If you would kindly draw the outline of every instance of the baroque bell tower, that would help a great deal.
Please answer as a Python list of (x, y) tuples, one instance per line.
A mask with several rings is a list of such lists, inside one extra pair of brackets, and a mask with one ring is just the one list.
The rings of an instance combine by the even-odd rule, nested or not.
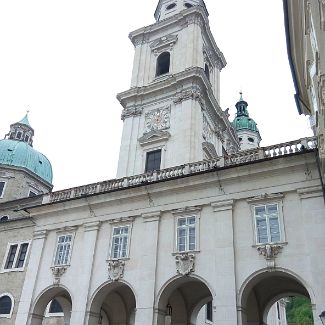
[(239, 146), (236, 134), (228, 118), (228, 114), (222, 111), (219, 104), (220, 98), (220, 72), (226, 65), (226, 61), (222, 53), (217, 46), (209, 27), (208, 12), (203, 0), (160, 0), (155, 13), (156, 24), (141, 28), (130, 33), (129, 37), (135, 48), (134, 62), (130, 89), (117, 95), (118, 99), (123, 107), (122, 118), (124, 123), (121, 143), (117, 177), (124, 177), (207, 159), (213, 159), (226, 153), (230, 153), (238, 150)]

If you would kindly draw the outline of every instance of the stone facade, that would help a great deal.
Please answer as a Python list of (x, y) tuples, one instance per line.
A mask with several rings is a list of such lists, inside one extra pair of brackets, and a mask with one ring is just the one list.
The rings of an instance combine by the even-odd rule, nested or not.
[(4, 190), (3, 196), (0, 200), (1, 203), (6, 201), (19, 199), (21, 198), (28, 197), (30, 192), (31, 191), (36, 194), (48, 193), (52, 188), (52, 185), (49, 184), (36, 175), (26, 169), (10, 166), (6, 166), (0, 165), (0, 180), (6, 183)]
[(325, 181), (325, 36), (325, 5), (323, 0), (310, 0), (306, 1), (300, 0), (283, 0), (286, 22), (286, 27), (289, 58), (292, 64), (292, 70), (296, 91), (296, 101), (298, 105), (299, 113), (310, 116), (311, 126), (318, 138), (319, 146), (319, 162), (324, 187)]
[[(1, 224), (0, 255), (5, 271), (0, 273), (0, 295), (7, 294), (15, 302), (12, 314), (0, 315), (0, 323), (7, 325), (98, 325), (201, 325), (205, 323), (223, 325), (245, 325), (266, 324), (276, 302), (292, 294), (303, 295), (310, 298), (316, 324), (320, 324), (316, 316), (324, 309), (325, 294), (324, 267), (325, 240), (323, 235), (325, 210), (320, 179), (315, 158), (317, 144), (314, 137), (240, 152), (237, 136), (228, 119), (228, 114), (219, 107), (219, 73), (225, 65), (225, 59), (215, 43), (209, 28), (206, 8), (202, 0), (174, 1), (160, 0), (156, 12), (157, 23), (131, 33), (130, 38), (136, 48), (131, 89), (117, 96), (123, 106), (122, 119), (124, 124), (117, 179), (46, 194), (36, 197), (1, 203), (0, 210), (6, 213), (11, 212), (15, 217)], [(146, 169), (147, 153), (161, 149), (159, 168)], [(13, 241), (28, 242), (28, 250), (24, 256), (17, 244), (17, 252), (4, 249)], [(49, 306), (54, 300), (60, 305), (59, 313), (51, 313)], [(164, 75), (156, 75), (159, 70), (165, 71)], [(176, 8), (170, 16), (166, 11)]]
[[(126, 323), (128, 318), (132, 324), (164, 324), (170, 317), (172, 324), (186, 324), (191, 318), (193, 325), (200, 310), (208, 301), (213, 300), (213, 324), (254, 324), (263, 321), (257, 317), (266, 314), (275, 301), (292, 293), (301, 294), (310, 297), (314, 310), (315, 322), (324, 300), (323, 265), (318, 257), (325, 247), (321, 229), (324, 224), (325, 209), (313, 151), (239, 165), (187, 177), (176, 178), (166, 182), (156, 182), (73, 200), (63, 200), (29, 209), (32, 218), (37, 224), (25, 283), (18, 312), (16, 324), (40, 324), (46, 305), (54, 298), (61, 298), (71, 312), (70, 324), (98, 324), (99, 319), (105, 324)], [(265, 204), (278, 204), (281, 233), (281, 239), (269, 248), (256, 243), (253, 207)], [(175, 233), (178, 217), (196, 216), (196, 245), (185, 257), (177, 249)], [(58, 274), (59, 282), (52, 271), (57, 239), (61, 234), (72, 234), (73, 242), (70, 261)], [(112, 255), (113, 228), (129, 226), (127, 254), (112, 266)], [(256, 298), (260, 301), (262, 310), (257, 310)], [(123, 272), (115, 272), (112, 279), (112, 267)], [(168, 316), (169, 304), (173, 314)]]

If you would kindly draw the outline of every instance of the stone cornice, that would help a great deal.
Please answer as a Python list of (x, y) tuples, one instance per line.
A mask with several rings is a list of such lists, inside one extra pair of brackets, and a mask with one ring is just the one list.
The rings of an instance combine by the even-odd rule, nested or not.
[(224, 201), (220, 201), (211, 203), (211, 207), (212, 207), (214, 212), (216, 212), (232, 210), (234, 205), (235, 200), (226, 200)]
[(161, 211), (157, 211), (157, 212), (146, 213), (142, 214), (142, 219), (143, 217), (144, 222), (156, 222), (160, 220), (161, 215)]
[(86, 223), (82, 226), (84, 227), (84, 231), (87, 232), (94, 231), (98, 231), (100, 227), (100, 223), (101, 224), (99, 221), (96, 221), (92, 222)]
[(113, 224), (131, 223), (133, 223), (135, 217), (120, 217), (122, 218), (117, 218), (108, 220), (108, 223)]
[(252, 197), (247, 199), (246, 201), (249, 203), (261, 202), (273, 200), (280, 200), (284, 198), (284, 194), (282, 193), (275, 193), (267, 194), (269, 193), (265, 193), (258, 196)]
[(321, 186), (313, 186), (315, 187), (310, 187), (299, 189), (297, 191), (298, 194), (301, 199), (305, 199), (317, 197), (321, 197), (323, 194)]
[(218, 47), (211, 32), (209, 25), (209, 21), (206, 13), (203, 8), (196, 6), (189, 10), (185, 10), (175, 15), (154, 24), (136, 30), (130, 33), (129, 37), (134, 46), (138, 46), (149, 42), (155, 38), (155, 34), (157, 34), (163, 29), (169, 28), (173, 25), (179, 26), (180, 29), (185, 28), (189, 25), (196, 23), (200, 25), (205, 32), (210, 44), (209, 44), (216, 56), (218, 63), (218, 67), (220, 70), (225, 67), (227, 63), (223, 54)]
[(192, 207), (186, 206), (188, 207), (181, 208), (174, 210), (171, 211), (172, 214), (178, 216), (176, 215), (181, 215), (193, 213), (197, 213), (201, 211), (202, 210), (202, 206), (190, 206)]

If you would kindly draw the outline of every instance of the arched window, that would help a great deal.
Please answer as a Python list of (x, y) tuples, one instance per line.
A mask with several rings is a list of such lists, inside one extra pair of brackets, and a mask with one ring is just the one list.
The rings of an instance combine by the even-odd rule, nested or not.
[(12, 298), (7, 294), (3, 294), (5, 295), (0, 295), (0, 317), (3, 317), (10, 318), (11, 316), (13, 304)]
[(49, 313), (53, 314), (62, 313), (63, 313), (63, 310), (61, 306), (57, 300), (55, 299), (53, 299), (50, 305), (49, 309)]
[(6, 214), (5, 216), (0, 217), (0, 222), (4, 222), (9, 220), (9, 218)]
[(174, 3), (171, 4), (166, 7), (166, 10), (170, 10), (176, 7), (176, 4)]
[(156, 76), (158, 76), (169, 73), (170, 65), (170, 54), (169, 52), (165, 52), (161, 54), (160, 54), (157, 60)]
[(204, 71), (205, 69), (205, 74), (209, 81), (210, 81), (210, 72), (209, 68), (207, 64), (205, 64), (205, 68)]

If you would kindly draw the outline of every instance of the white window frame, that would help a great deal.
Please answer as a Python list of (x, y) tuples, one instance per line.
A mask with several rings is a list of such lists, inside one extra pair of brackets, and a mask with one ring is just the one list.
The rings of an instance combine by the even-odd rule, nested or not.
[[(127, 223), (123, 224), (114, 224), (112, 227), (110, 243), (109, 248), (108, 260), (124, 260), (129, 259), (130, 249), (131, 238), (132, 232), (132, 223)], [(124, 257), (113, 257), (113, 251), (114, 242), (113, 244), (114, 238), (114, 229), (119, 228), (125, 228), (123, 227), (128, 227), (127, 246), (126, 252), (126, 256)]]
[[(72, 251), (73, 251), (74, 238), (75, 234), (70, 232), (66, 233), (59, 233), (57, 234), (55, 247), (53, 259), (52, 264), (53, 267), (70, 266), (71, 264)], [(56, 264), (56, 257), (59, 244), (59, 238), (64, 236), (71, 236), (70, 247), (70, 249), (67, 262), (66, 264)]]
[(14, 309), (14, 305), (15, 301), (13, 296), (9, 293), (2, 293), (1, 295), (0, 293), (0, 298), (7, 296), (11, 299), (11, 310), (9, 314), (0, 314), (0, 318), (6, 318), (10, 319), (12, 316), (13, 311)]
[[(284, 243), (286, 242), (283, 216), (283, 206), (282, 201), (275, 201), (272, 200), (268, 201), (263, 201), (257, 202), (251, 205), (252, 215), (253, 219), (254, 239), (254, 245), (258, 246), (262, 246), (266, 244), (280, 243)], [(264, 206), (268, 206), (266, 205), (277, 205), (278, 213), (279, 230), (280, 240), (278, 241), (273, 242), (269, 241), (266, 243), (261, 243), (258, 241), (258, 237), (256, 221), (255, 210), (256, 207)], [(267, 230), (269, 235), (269, 224), (267, 224), (268, 229)]]
[[(197, 231), (197, 218), (196, 214), (185, 214), (187, 215), (179, 216), (176, 219), (175, 231), (176, 229), (175, 237), (176, 235), (176, 252), (183, 253), (197, 251), (198, 242)], [(188, 231), (187, 231), (185, 249), (184, 251), (180, 251), (178, 245), (178, 222), (180, 219), (189, 218), (193, 218), (193, 217), (195, 218), (195, 222), (194, 226), (195, 230), (195, 245), (194, 249), (189, 250), (189, 235)], [(191, 227), (187, 226), (187, 230)]]
[[(172, 254), (175, 255), (184, 253), (189, 252), (193, 253), (193, 252), (197, 253), (200, 252), (200, 227), (201, 211), (202, 207), (198, 206), (193, 206), (195, 207), (187, 207), (171, 211), (174, 216), (174, 245), (174, 250)], [(195, 227), (195, 250), (185, 251), (180, 252), (178, 249), (178, 218), (190, 217), (193, 216), (196, 218)]]
[[(161, 150), (161, 159), (160, 170), (162, 170), (165, 168), (165, 157), (166, 145), (165, 144), (161, 145), (149, 146), (143, 149), (143, 164), (142, 169), (144, 174), (145, 173), (147, 158), (147, 154), (153, 151), (156, 151)], [(159, 170), (157, 171), (158, 173), (159, 171)]]
[[(31, 245), (31, 241), (29, 240), (30, 241), (11, 242), (8, 243), (2, 266), (0, 273), (17, 272), (23, 272), (25, 268), (27, 259), (28, 259), (30, 247)], [(16, 245), (18, 245), (17, 249), (13, 263), (13, 267), (14, 266), (16, 265), (20, 250), (22, 244), (28, 244), (28, 248), (27, 249), (25, 258), (23, 266), (19, 268), (14, 267), (10, 269), (7, 269), (5, 268), (8, 257), (10, 250), (11, 246)]]
[(0, 178), (0, 182), (5, 184), (4, 185), (1, 195), (0, 193), (0, 198), (1, 200), (4, 196), (4, 192), (5, 194), (7, 182), (1, 179)]

